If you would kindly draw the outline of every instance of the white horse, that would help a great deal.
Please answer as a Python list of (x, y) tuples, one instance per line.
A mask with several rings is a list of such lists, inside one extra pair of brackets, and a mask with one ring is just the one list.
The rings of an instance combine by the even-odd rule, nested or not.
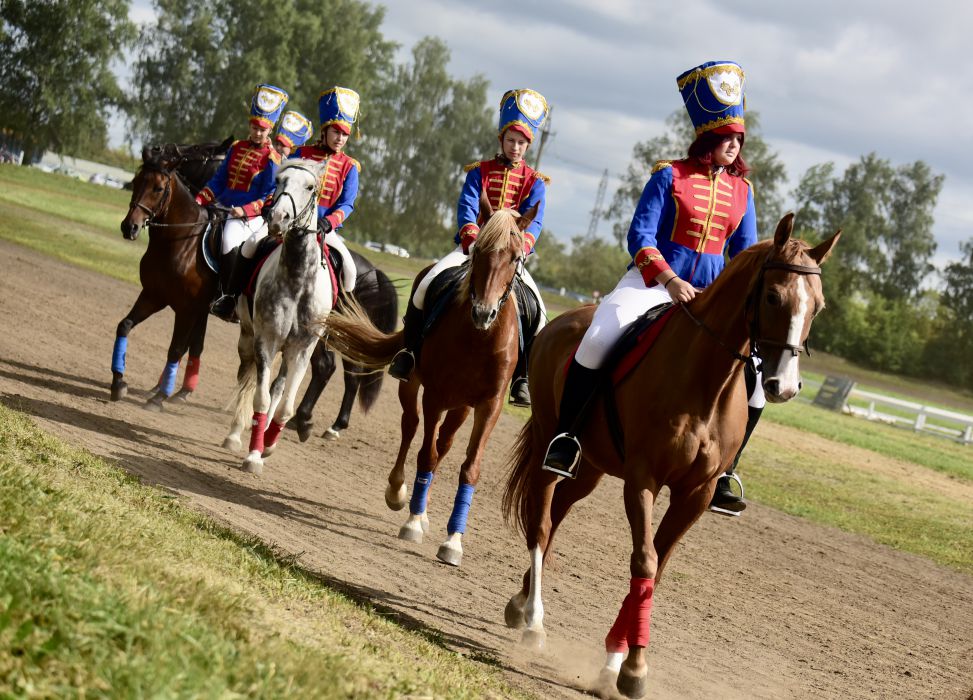
[[(296, 394), (306, 372), (312, 352), (322, 333), (321, 321), (333, 307), (333, 292), (329, 272), (321, 265), (321, 250), (317, 240), (317, 202), (325, 164), (309, 160), (287, 160), (278, 172), (274, 197), (268, 211), (269, 233), (283, 236), (283, 243), (271, 253), (262, 267), (255, 285), (252, 318), (245, 295), (239, 297), (237, 308), (240, 324), (238, 384), (234, 398), (234, 418), (223, 446), (236, 451), (242, 447), (241, 435), (252, 402), (251, 434), (249, 452), (242, 465), (243, 470), (257, 474), (262, 473), (263, 461), (275, 448), (284, 425), (294, 415)], [(271, 396), (271, 369), (278, 352), (282, 353), (281, 373), (285, 376), (281, 397)], [(268, 426), (268, 413), (273, 415)]]

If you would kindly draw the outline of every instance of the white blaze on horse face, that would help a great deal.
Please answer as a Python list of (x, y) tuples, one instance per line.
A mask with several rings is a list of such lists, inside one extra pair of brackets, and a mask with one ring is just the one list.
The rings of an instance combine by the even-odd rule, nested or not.
[[(800, 391), (800, 378), (799, 355), (787, 351), (781, 353), (779, 362), (774, 371), (770, 373), (764, 372), (765, 377), (776, 379), (779, 383), (779, 397), (786, 400), (792, 398)], [(805, 278), (802, 276), (797, 278), (795, 288), (798, 301), (798, 309), (790, 320), (786, 343), (792, 346), (800, 346), (811, 297), (806, 285)]]

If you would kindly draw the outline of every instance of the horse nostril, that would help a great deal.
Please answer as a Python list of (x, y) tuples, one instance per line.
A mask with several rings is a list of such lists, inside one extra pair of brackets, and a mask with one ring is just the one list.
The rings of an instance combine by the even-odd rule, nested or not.
[(770, 394), (775, 396), (779, 395), (780, 384), (779, 380), (775, 379), (769, 379), (764, 384), (764, 388), (766, 392)]

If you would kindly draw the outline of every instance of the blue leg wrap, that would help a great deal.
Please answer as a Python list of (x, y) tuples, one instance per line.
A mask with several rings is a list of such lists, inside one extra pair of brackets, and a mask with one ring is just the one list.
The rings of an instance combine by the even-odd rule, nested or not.
[(172, 395), (175, 386), (177, 374), (179, 366), (179, 361), (167, 363), (164, 370), (162, 379), (160, 382), (160, 389), (164, 396), (168, 397)]
[(414, 515), (419, 515), (426, 512), (428, 491), (433, 480), (433, 473), (429, 471), (417, 472), (410, 502), (410, 513)]
[(455, 499), (452, 513), (447, 525), (447, 531), (449, 535), (457, 533), (465, 533), (468, 515), (475, 487), (468, 484), (460, 484)]
[(127, 348), (127, 336), (120, 336), (115, 339), (112, 356), (112, 361), (111, 368), (113, 372), (124, 373), (125, 367), (125, 360)]

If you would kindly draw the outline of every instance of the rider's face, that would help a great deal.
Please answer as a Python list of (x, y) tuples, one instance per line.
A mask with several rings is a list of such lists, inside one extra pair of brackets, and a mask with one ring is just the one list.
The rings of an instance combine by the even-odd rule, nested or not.
[(325, 137), (328, 147), (333, 151), (337, 153), (342, 151), (348, 139), (348, 135), (333, 125), (328, 127), (325, 133)]
[(519, 131), (509, 127), (504, 133), (501, 145), (503, 153), (511, 163), (519, 163), (523, 158), (530, 144), (529, 140)]
[(742, 136), (738, 133), (734, 133), (726, 136), (714, 149), (712, 153), (712, 161), (714, 165), (723, 166), (728, 166), (733, 163), (739, 154), (742, 146)]
[(252, 143), (260, 145), (268, 141), (271, 128), (264, 126), (252, 120), (249, 125), (249, 138)]

